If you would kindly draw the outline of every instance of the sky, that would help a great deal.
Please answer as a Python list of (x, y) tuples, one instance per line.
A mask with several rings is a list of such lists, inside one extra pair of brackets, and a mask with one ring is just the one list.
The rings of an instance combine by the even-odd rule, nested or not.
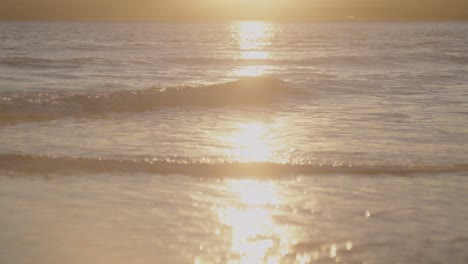
[(0, 0), (0, 20), (79, 20), (102, 21), (215, 21), (238, 20), (275, 20), (298, 21), (347, 20), (468, 20), (468, 0), (327, 0)]

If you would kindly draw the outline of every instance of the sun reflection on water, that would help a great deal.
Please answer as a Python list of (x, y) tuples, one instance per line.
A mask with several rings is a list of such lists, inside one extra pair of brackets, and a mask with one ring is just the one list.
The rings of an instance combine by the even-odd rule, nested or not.
[(253, 180), (239, 180), (228, 182), (229, 189), (236, 193), (242, 202), (247, 205), (251, 206), (255, 206), (278, 205), (279, 198), (275, 186), (272, 182), (261, 182)]
[(244, 21), (233, 24), (232, 29), (235, 39), (238, 41), (240, 50), (255, 50), (263, 48), (271, 44), (271, 40), (273, 36), (273, 25), (269, 23), (265, 22), (255, 21)]
[(220, 208), (217, 213), (220, 222), (231, 228), (231, 252), (236, 258), (228, 263), (279, 263), (279, 256), (275, 249), (278, 246), (280, 238), (279, 230), (272, 219), (271, 211), (278, 202), (279, 198), (274, 184), (270, 182), (263, 182), (251, 180), (228, 180), (226, 183), (229, 190), (236, 195), (241, 204), (237, 206), (229, 206), (224, 208)]
[(225, 154), (234, 158), (235, 160), (243, 162), (262, 162), (271, 160), (273, 153), (273, 148), (269, 140), (268, 129), (263, 123), (244, 123), (238, 125), (237, 130), (225, 140), (233, 147), (226, 150)]
[(240, 58), (243, 59), (248, 59), (255, 60), (255, 59), (259, 60), (263, 60), (270, 59), (271, 57), (271, 56), (268, 52), (262, 51), (245, 51), (240, 54)]
[(233, 75), (241, 77), (252, 77), (264, 75), (268, 73), (268, 68), (269, 70), (270, 66), (242, 66), (232, 71)]
[[(274, 24), (263, 22), (245, 21), (232, 24), (232, 37), (237, 42), (240, 52), (237, 58), (244, 60), (267, 60), (273, 58), (267, 48), (271, 45), (275, 32)], [(238, 68), (233, 71), (234, 75), (239, 76), (259, 76), (267, 73), (267, 69), (271, 67), (267, 65), (250, 65)]]

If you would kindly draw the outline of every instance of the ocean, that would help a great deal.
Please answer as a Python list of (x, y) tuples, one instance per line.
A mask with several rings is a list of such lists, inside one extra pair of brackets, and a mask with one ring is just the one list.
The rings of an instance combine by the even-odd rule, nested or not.
[(388, 263), (468, 263), (468, 22), (371, 22), (283, 23), (248, 21), (218, 23), (0, 22), (0, 263)]

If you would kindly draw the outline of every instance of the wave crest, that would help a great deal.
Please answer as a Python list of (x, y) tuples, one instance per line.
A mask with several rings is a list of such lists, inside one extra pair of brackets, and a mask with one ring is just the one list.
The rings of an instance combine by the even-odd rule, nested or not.
[(68, 116), (75, 116), (92, 115), (113, 112), (138, 112), (157, 109), (161, 107), (182, 106), (196, 106), (213, 107), (243, 105), (266, 105), (295, 94), (301, 93), (300, 90), (289, 87), (285, 81), (269, 76), (260, 76), (258, 77), (246, 77), (236, 81), (218, 84), (197, 87), (189, 86), (169, 88), (154, 88), (139, 90), (114, 91), (109, 93), (93, 94), (53, 93), (40, 93), (17, 96), (6, 96), (0, 97), (0, 121), (7, 122), (33, 120), (45, 120)]
[(452, 165), (418, 165), (411, 166), (385, 165), (353, 166), (349, 165), (313, 164), (308, 163), (304, 164), (260, 162), (245, 163), (237, 162), (210, 161), (184, 158), (170, 159), (143, 158), (137, 159), (86, 158), (59, 157), (13, 154), (0, 154), (0, 170), (33, 173), (64, 173), (75, 172), (98, 173), (144, 173), (168, 175), (178, 174), (207, 177), (243, 177), (266, 178), (294, 175), (339, 174), (368, 175), (398, 175), (429, 174), (463, 172), (468, 172), (468, 164)]

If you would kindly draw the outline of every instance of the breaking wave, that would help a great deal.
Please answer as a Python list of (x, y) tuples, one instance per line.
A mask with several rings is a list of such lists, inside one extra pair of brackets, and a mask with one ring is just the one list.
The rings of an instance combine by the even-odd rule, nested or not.
[(195, 106), (212, 107), (244, 105), (266, 105), (301, 92), (302, 91), (288, 86), (286, 82), (270, 76), (260, 76), (258, 77), (245, 77), (236, 81), (218, 84), (196, 87), (190, 86), (167, 88), (152, 88), (148, 89), (115, 91), (97, 94), (80, 94), (67, 92), (45, 93), (38, 93), (22, 95), (4, 96), (0, 97), (0, 122), (30, 121), (45, 120), (71, 116), (81, 116), (101, 114), (111, 112), (139, 112), (157, 109), (161, 107)]
[(369, 175), (401, 175), (449, 173), (460, 172), (464, 173), (468, 172), (468, 164), (450, 165), (415, 165), (411, 166), (391, 165), (362, 165), (354, 166), (343, 164), (318, 164), (306, 163), (302, 164), (290, 163), (255, 162), (249, 163), (182, 158), (165, 158), (161, 159), (155, 158), (121, 159), (81, 157), (60, 157), (14, 154), (0, 154), (0, 170), (30, 173), (68, 173), (73, 172), (100, 173), (144, 173), (168, 175), (180, 174), (193, 176), (212, 177), (243, 177), (266, 178), (295, 175), (340, 174)]

